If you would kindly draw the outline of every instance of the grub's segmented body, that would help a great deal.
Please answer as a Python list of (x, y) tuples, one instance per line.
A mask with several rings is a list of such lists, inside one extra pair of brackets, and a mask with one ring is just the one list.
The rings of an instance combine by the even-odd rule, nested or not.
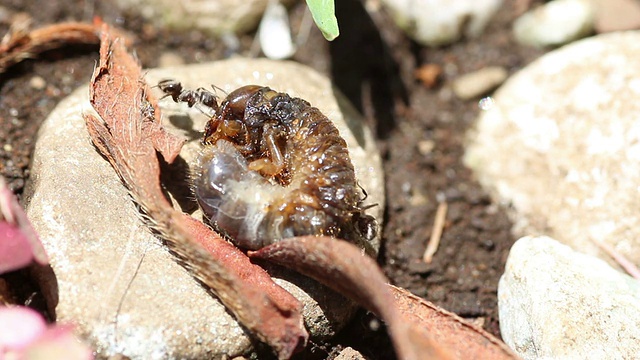
[(225, 234), (241, 248), (257, 249), (284, 238), (305, 235), (325, 235), (349, 240), (361, 245), (375, 235), (377, 225), (372, 217), (365, 214), (362, 208), (363, 191), (357, 184), (346, 143), (330, 120), (306, 101), (264, 87), (251, 85), (237, 89), (215, 108), (216, 112), (207, 125), (203, 142), (205, 145), (194, 168), (194, 189), (197, 200), (214, 227)]

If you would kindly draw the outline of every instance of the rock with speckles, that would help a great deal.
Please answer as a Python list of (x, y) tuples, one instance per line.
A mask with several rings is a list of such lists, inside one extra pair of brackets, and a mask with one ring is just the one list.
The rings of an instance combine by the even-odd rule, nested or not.
[[(90, 142), (82, 114), (91, 111), (85, 86), (61, 102), (41, 127), (37, 142), (26, 196), (28, 214), (48, 253), (58, 282), (57, 317), (59, 321), (76, 323), (78, 333), (91, 342), (101, 357), (120, 353), (135, 359), (168, 358), (216, 358), (226, 355), (233, 357), (251, 351), (251, 339), (216, 298), (212, 296), (177, 263), (159, 240), (152, 236), (140, 220), (139, 214), (118, 177), (107, 161), (100, 156)], [(381, 163), (371, 133), (362, 126), (357, 114), (335, 94), (328, 79), (308, 68), (293, 62), (238, 59), (213, 63), (151, 70), (144, 75), (150, 85), (167, 78), (179, 80), (187, 88), (216, 86), (227, 92), (246, 84), (260, 84), (307, 99), (332, 119), (349, 145), (360, 183), (367, 191), (370, 201), (380, 205), (370, 210), (380, 220), (384, 203)], [(272, 273), (276, 281), (304, 303), (305, 324), (313, 337), (322, 338), (332, 337), (353, 314), (354, 305), (308, 278), (273, 268)], [(185, 166), (194, 160), (207, 117), (202, 110), (175, 103), (168, 97), (161, 101), (165, 127), (190, 139), (176, 164)], [(183, 167), (170, 175), (180, 186), (166, 184), (174, 199), (186, 211), (194, 211), (193, 198), (184, 179), (187, 170)], [(379, 248), (379, 237), (372, 245)]]
[[(215, 35), (219, 35), (231, 33), (243, 33), (256, 28), (270, 0), (185, 0), (177, 2), (172, 0), (116, 0), (117, 4), (123, 9), (137, 13), (147, 20), (152, 21), (163, 27), (167, 27), (179, 30), (186, 30), (199, 29)], [(288, 5), (292, 4), (293, 0), (281, 0), (283, 4)]]
[(479, 36), (502, 4), (504, 0), (382, 0), (382, 2), (389, 11), (397, 25), (401, 28), (412, 38), (419, 43), (428, 46), (442, 46), (453, 43), (464, 37), (474, 38)]
[(634, 359), (640, 354), (640, 282), (617, 271), (600, 259), (574, 251), (570, 248), (548, 237), (523, 237), (513, 245), (507, 261), (504, 275), (500, 279), (498, 290), (498, 300), (501, 334), (505, 342), (524, 359)]
[(592, 238), (609, 244), (636, 264), (640, 263), (640, 193), (638, 189), (640, 182), (640, 120), (640, 32), (624, 32), (602, 35), (577, 42), (547, 54), (513, 76), (495, 93), (492, 107), (481, 114), (475, 130), (470, 132), (464, 161), (498, 202), (509, 204), (517, 235), (546, 234), (583, 252), (612, 261), (595, 246)]

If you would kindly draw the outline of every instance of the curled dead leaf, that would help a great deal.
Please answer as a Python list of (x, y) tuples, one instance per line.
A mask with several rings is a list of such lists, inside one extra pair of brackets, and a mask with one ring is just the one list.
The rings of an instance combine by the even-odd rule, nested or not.
[(361, 250), (347, 242), (333, 238), (307, 236), (287, 239), (254, 252), (249, 253), (250, 257), (265, 259), (295, 270), (315, 279), (329, 287), (352, 299), (379, 316), (387, 323), (399, 359), (518, 359), (516, 355), (501, 342), (485, 331), (446, 311), (402, 289), (389, 285), (382, 271), (373, 259), (362, 254)]
[[(62, 46), (74, 44), (99, 44), (100, 40), (100, 31), (102, 22), (98, 18), (94, 23), (68, 22), (50, 25), (29, 31), (29, 21), (19, 21), (13, 24), (8, 33), (4, 36), (0, 42), (0, 73), (4, 72), (11, 66), (27, 58), (32, 58), (45, 51), (54, 49)], [(131, 42), (128, 37), (126, 42)]]

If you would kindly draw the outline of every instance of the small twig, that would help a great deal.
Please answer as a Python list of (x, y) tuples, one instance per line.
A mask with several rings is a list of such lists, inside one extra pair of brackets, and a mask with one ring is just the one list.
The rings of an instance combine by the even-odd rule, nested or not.
[(445, 222), (448, 205), (445, 201), (439, 203), (436, 213), (431, 235), (425, 251), (423, 255), (423, 261), (426, 263), (431, 263), (433, 256), (438, 248)]
[(610, 245), (600, 241), (592, 238), (592, 240), (599, 248), (610, 256), (615, 261), (631, 276), (636, 279), (640, 279), (640, 269), (622, 254), (616, 250)]

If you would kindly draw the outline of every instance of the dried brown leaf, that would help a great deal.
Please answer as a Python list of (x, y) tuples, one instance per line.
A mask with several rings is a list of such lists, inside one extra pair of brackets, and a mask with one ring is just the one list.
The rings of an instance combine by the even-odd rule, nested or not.
[(42, 52), (63, 46), (73, 44), (99, 44), (100, 39), (99, 34), (101, 26), (101, 22), (98, 19), (94, 24), (77, 22), (71, 22), (49, 25), (28, 32), (28, 24), (22, 23), (14, 24), (8, 34), (6, 34), (0, 43), (0, 73), (4, 72), (11, 66), (25, 59), (34, 57)]
[(457, 359), (486, 359), (497, 360), (501, 359), (508, 360), (519, 359), (519, 357), (502, 342), (481, 328), (472, 324), (453, 313), (447, 311), (423, 299), (412, 294), (404, 289), (389, 285), (398, 308), (402, 314), (403, 318), (420, 328), (428, 329), (431, 337), (438, 344), (451, 350), (453, 357)]
[(182, 146), (182, 140), (166, 132), (160, 124), (159, 108), (147, 84), (143, 81), (140, 68), (135, 59), (128, 54), (121, 38), (114, 37), (106, 27), (102, 31), (100, 65), (94, 70), (90, 90), (91, 103), (102, 119), (89, 115), (85, 116), (89, 132), (96, 147), (110, 162), (148, 218), (150, 224), (160, 235), (185, 268), (211, 289), (244, 326), (273, 348), (280, 358), (286, 358), (306, 343), (307, 333), (303, 325), (300, 303), (290, 294), (274, 283), (263, 269), (251, 263), (247, 257), (235, 247), (226, 242), (202, 223), (174, 209), (163, 195), (159, 180), (160, 170), (156, 150), (169, 162), (173, 161)]
[(398, 357), (403, 360), (418, 359), (449, 359), (450, 349), (440, 346), (431, 336), (403, 318), (387, 285), (387, 280), (376, 262), (371, 258), (363, 254), (359, 248), (345, 241), (326, 237), (307, 236), (287, 239), (254, 252), (249, 252), (249, 256), (268, 260), (295, 270), (317, 280), (338, 292), (352, 299), (379, 316), (387, 323)]

